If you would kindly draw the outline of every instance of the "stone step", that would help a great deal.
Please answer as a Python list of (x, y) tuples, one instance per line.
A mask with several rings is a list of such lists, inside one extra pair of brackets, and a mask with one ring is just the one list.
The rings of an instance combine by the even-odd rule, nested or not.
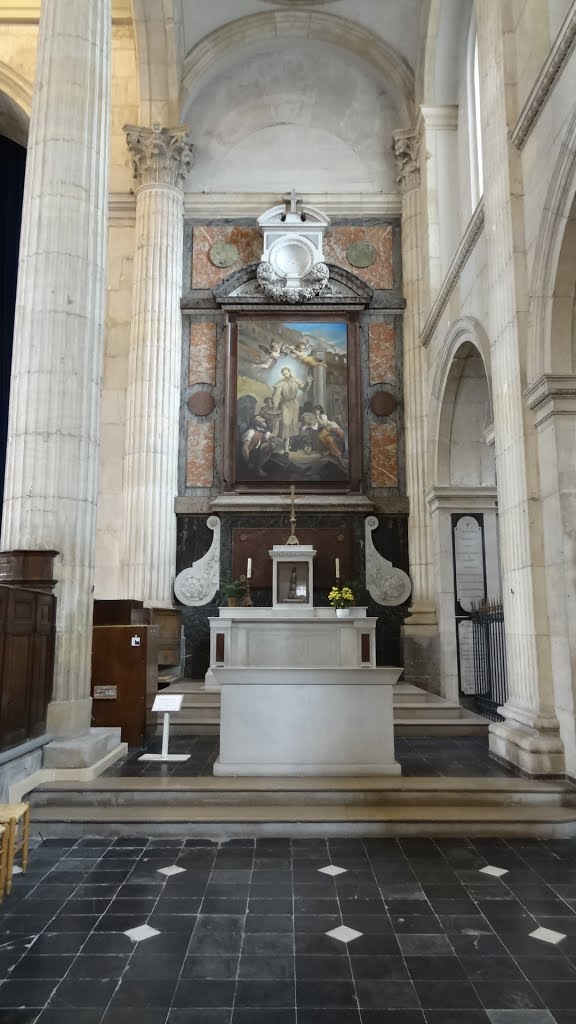
[(357, 807), (347, 804), (305, 803), (285, 807), (275, 803), (226, 807), (217, 803), (207, 804), (189, 803), (174, 807), (161, 802), (123, 807), (72, 807), (64, 804), (46, 807), (34, 807), (32, 811), (32, 828), (38, 828), (42, 835), (108, 834), (119, 835), (127, 831), (151, 835), (201, 835), (214, 838), (234, 835), (269, 836), (388, 836), (475, 837), (555, 838), (576, 836), (576, 809), (559, 806), (483, 806), (464, 804), (449, 806), (428, 802), (418, 804)]
[(430, 798), (436, 805), (453, 806), (463, 804), (481, 806), (566, 806), (570, 804), (570, 793), (561, 787), (547, 789), (529, 788), (487, 789), (468, 779), (456, 787), (446, 789), (440, 786), (429, 788), (418, 785), (391, 787), (366, 784), (366, 779), (356, 779), (353, 785), (339, 785), (337, 779), (332, 787), (323, 786), (319, 780), (306, 787), (293, 787), (288, 780), (271, 778), (266, 780), (267, 786), (249, 785), (263, 780), (235, 779), (239, 785), (233, 787), (215, 786), (210, 783), (221, 778), (201, 778), (205, 785), (196, 785), (183, 779), (178, 787), (154, 786), (152, 779), (136, 780), (122, 779), (123, 786), (56, 784), (44, 784), (32, 793), (30, 802), (35, 809), (64, 804), (68, 807), (134, 806), (138, 804), (148, 804), (153, 796), (167, 806), (204, 805), (216, 802), (223, 807), (257, 806), (269, 804), (273, 793), (275, 804), (288, 807), (302, 804), (305, 793), (307, 804), (345, 804), (349, 806), (409, 806), (423, 803)]
[[(407, 683), (399, 682), (394, 689), (394, 721), (396, 735), (403, 736), (436, 735), (486, 735), (489, 727), (488, 720), (464, 708), (456, 702), (452, 702)], [(207, 691), (201, 681), (183, 680), (167, 690), (184, 694), (182, 711), (172, 718), (171, 731), (176, 735), (219, 734), (221, 694), (217, 691)], [(161, 724), (159, 720), (157, 732), (161, 732)]]

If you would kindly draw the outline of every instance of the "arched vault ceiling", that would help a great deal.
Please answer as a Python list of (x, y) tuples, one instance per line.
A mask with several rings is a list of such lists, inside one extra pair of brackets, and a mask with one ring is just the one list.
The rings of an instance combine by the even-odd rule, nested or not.
[(414, 68), (416, 64), (418, 48), (420, 12), (425, 0), (331, 0), (320, 3), (316, 0), (226, 0), (181, 0), (182, 4), (185, 52), (187, 53), (207, 35), (229, 22), (246, 16), (275, 10), (285, 16), (295, 13), (303, 15), (313, 12), (322, 12), (349, 20), (377, 36), (390, 46)]
[[(193, 97), (202, 87), (203, 79), (216, 73), (219, 66), (236, 57), (243, 51), (257, 46), (276, 45), (281, 38), (311, 40), (329, 44), (357, 60), (361, 60), (380, 76), (383, 89), (389, 96), (398, 113), (398, 126), (409, 126), (414, 120), (414, 74), (409, 64), (387, 41), (353, 21), (317, 10), (288, 10), (284, 9), (254, 14), (225, 23), (200, 40), (186, 55), (181, 93), (181, 109), (185, 108)], [(221, 0), (221, 7), (227, 5)], [(340, 0), (334, 7), (345, 1)]]

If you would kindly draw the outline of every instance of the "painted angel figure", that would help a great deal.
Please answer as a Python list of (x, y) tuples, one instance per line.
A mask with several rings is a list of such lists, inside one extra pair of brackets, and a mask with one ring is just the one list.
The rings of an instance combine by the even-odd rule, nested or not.
[(275, 340), (271, 340), (269, 346), (259, 344), (259, 349), (266, 354), (266, 359), (262, 362), (255, 364), (260, 369), (270, 369), (277, 361), (283, 353), (282, 345), (280, 341)]

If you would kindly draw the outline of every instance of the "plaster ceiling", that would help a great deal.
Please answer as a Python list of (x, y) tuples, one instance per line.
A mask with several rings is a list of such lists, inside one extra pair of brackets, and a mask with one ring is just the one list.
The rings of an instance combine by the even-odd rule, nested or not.
[(184, 48), (187, 53), (205, 36), (233, 20), (270, 10), (286, 13), (291, 9), (302, 12), (307, 9), (319, 11), (351, 20), (382, 38), (400, 54), (415, 68), (418, 52), (421, 11), (427, 0), (209, 0), (182, 0)]

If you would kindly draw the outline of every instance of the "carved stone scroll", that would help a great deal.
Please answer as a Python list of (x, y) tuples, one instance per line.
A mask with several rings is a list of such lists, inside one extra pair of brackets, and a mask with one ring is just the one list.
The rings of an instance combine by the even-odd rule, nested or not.
[(409, 576), (402, 570), (396, 567), (376, 550), (372, 540), (372, 532), (378, 525), (378, 519), (374, 516), (368, 516), (365, 522), (366, 588), (375, 602), (384, 606), (396, 606), (405, 602), (411, 593), (411, 582)]
[(180, 572), (174, 581), (174, 592), (177, 599), (183, 604), (190, 607), (194, 607), (206, 605), (215, 597), (220, 585), (220, 537), (221, 527), (220, 518), (211, 515), (207, 520), (207, 526), (214, 531), (214, 536), (208, 552), (186, 569)]

